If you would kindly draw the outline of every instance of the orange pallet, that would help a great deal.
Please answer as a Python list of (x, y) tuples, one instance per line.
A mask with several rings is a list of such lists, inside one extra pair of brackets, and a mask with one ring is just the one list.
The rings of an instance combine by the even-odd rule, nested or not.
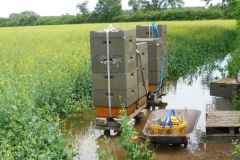
[[(112, 118), (120, 118), (118, 117), (123, 115), (120, 112), (121, 109), (122, 111), (122, 107), (118, 106), (120, 107), (111, 107), (111, 111), (112, 117), (110, 117), (109, 111), (109, 107), (107, 106), (96, 106), (96, 111), (97, 117)], [(134, 112), (137, 108), (137, 104), (135, 101), (133, 104), (125, 108), (127, 111), (127, 115), (129, 115)]]

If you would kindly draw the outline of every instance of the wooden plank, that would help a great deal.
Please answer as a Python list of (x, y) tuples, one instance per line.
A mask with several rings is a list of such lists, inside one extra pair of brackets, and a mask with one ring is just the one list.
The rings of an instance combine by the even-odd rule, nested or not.
[(144, 96), (139, 99), (138, 98), (137, 104), (137, 108), (138, 108), (145, 104), (146, 102), (146, 98), (147, 100), (146, 96), (147, 95)]
[(239, 117), (233, 117), (235, 116), (231, 117), (209, 117), (208, 115), (207, 119), (212, 120), (219, 120), (217, 121), (222, 120), (227, 120), (225, 119), (237, 121), (239, 120)]
[[(112, 117), (110, 117), (109, 111), (109, 107), (107, 106), (96, 106), (96, 111), (97, 117), (113, 118), (117, 118), (123, 114), (119, 113), (122, 109), (122, 107), (112, 107), (111, 110)], [(137, 104), (136, 102), (134, 103), (128, 107), (125, 107), (126, 111), (127, 109), (128, 115), (129, 115), (133, 113), (136, 109), (137, 108)]]
[(206, 124), (206, 127), (240, 127), (240, 125), (238, 124)]
[(208, 114), (209, 117), (239, 117), (240, 115), (240, 114), (236, 114), (232, 113), (234, 114), (219, 114), (211, 115), (213, 114)]
[(134, 112), (130, 115), (128, 116), (130, 120), (131, 119), (134, 118), (137, 114), (141, 112), (145, 107), (146, 109), (146, 105), (147, 104), (143, 105), (139, 108), (134, 111), (136, 112)]
[(240, 111), (212, 111), (208, 113), (206, 124), (207, 127), (212, 126), (232, 126), (237, 127), (235, 126), (240, 126), (239, 120), (240, 112)]
[(238, 121), (239, 120), (239, 116), (231, 116), (233, 117), (225, 116), (226, 117), (222, 116), (213, 116), (215, 117), (211, 116), (209, 117), (208, 115), (208, 119), (214, 119), (218, 120), (221, 119), (219, 120), (224, 119), (234, 120)]
[(228, 115), (240, 115), (240, 111), (211, 111), (207, 114), (212, 115), (218, 115), (216, 116), (221, 115), (225, 116)]
[(240, 123), (237, 121), (239, 120), (233, 119), (207, 119), (207, 123), (216, 123), (220, 124), (218, 123), (225, 124), (233, 124), (231, 123), (235, 124), (239, 124), (240, 125)]

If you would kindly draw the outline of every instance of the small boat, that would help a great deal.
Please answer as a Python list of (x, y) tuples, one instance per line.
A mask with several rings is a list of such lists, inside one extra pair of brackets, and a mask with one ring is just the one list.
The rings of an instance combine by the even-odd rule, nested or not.
[[(189, 134), (193, 132), (195, 129), (199, 118), (202, 111), (190, 109), (185, 110), (186, 116), (186, 120), (188, 124), (185, 126), (184, 131), (183, 133), (179, 134), (171, 133), (171, 131), (170, 130), (169, 134), (156, 134), (156, 133), (152, 127), (152, 120), (154, 119), (161, 118), (165, 118), (168, 114), (170, 110), (168, 109), (160, 109), (151, 112), (143, 130), (143, 134), (149, 138), (152, 143), (156, 146), (156, 144), (184, 144), (184, 147), (187, 148), (189, 136), (191, 136)], [(184, 110), (178, 109), (175, 110), (175, 113), (181, 112), (184, 113)], [(158, 126), (161, 127), (162, 129), (162, 126)]]

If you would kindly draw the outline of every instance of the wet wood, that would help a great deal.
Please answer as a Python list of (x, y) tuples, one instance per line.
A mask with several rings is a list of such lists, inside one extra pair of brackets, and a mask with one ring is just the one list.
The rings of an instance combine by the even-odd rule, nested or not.
[[(223, 136), (233, 136), (238, 135), (239, 137), (239, 130), (238, 133), (235, 133), (235, 128), (240, 128), (239, 118), (240, 116), (240, 111), (209, 111), (208, 114), (206, 124), (206, 134), (211, 136), (214, 135), (216, 131), (221, 132), (223, 132), (222, 135)], [(226, 132), (225, 130), (227, 129), (227, 133), (224, 133)], [(218, 133), (216, 134), (220, 134), (222, 133)]]
[(223, 79), (218, 79), (213, 81), (213, 82), (226, 83), (232, 83), (236, 84), (237, 83), (236, 79), (230, 78), (221, 78)]
[(136, 116), (145, 108), (146, 108), (146, 104), (143, 105), (137, 109), (134, 111), (136, 112), (134, 112), (128, 116), (130, 120), (131, 119), (134, 118)]

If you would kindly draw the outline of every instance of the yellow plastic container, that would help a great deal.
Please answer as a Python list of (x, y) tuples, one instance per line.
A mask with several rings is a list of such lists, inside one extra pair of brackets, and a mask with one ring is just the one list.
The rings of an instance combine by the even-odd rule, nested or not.
[(167, 135), (185, 134), (186, 132), (186, 127), (188, 123), (186, 120), (185, 122), (179, 125), (173, 125), (171, 129), (170, 126), (165, 126), (165, 128), (161, 127), (163, 126), (151, 124), (151, 126), (154, 132), (154, 134)]

